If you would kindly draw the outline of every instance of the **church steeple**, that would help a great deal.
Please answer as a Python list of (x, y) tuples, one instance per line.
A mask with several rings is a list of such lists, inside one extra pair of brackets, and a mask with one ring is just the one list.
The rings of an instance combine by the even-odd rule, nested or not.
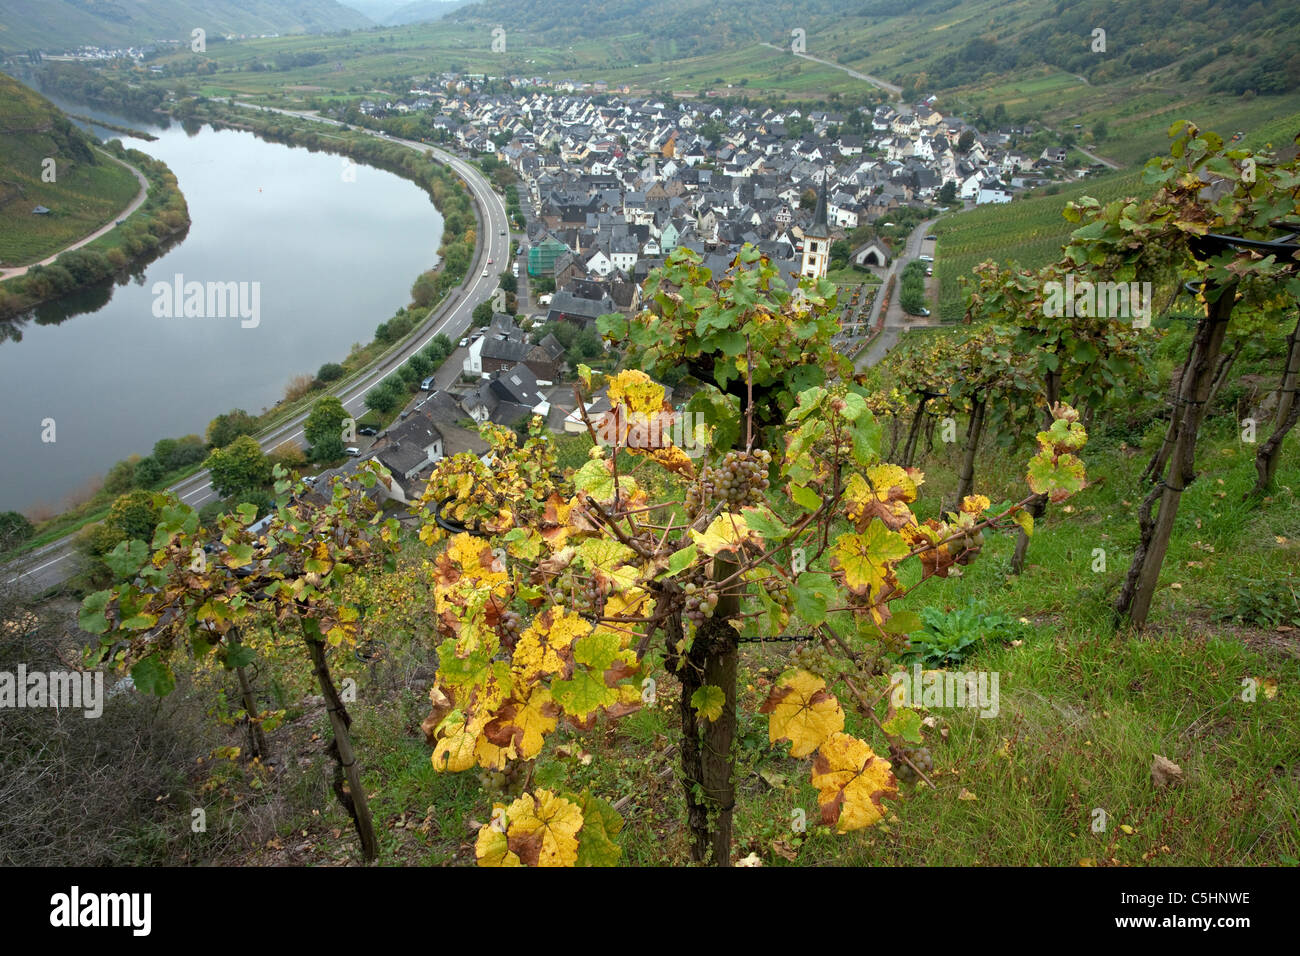
[(804, 231), (801, 275), (816, 278), (826, 277), (829, 265), (830, 231), (828, 220), (827, 184), (828, 176), (824, 173), (812, 224)]
[(822, 238), (827, 238), (829, 234), (827, 203), (827, 186), (828, 176), (824, 173), (814, 214), (814, 218), (810, 234)]

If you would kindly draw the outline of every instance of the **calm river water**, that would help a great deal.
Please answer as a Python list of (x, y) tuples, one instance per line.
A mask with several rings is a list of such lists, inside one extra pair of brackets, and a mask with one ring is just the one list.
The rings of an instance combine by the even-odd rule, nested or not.
[[(289, 379), (345, 357), (353, 343), (370, 341), (375, 327), (407, 303), (415, 276), (436, 264), (443, 220), (426, 194), (410, 181), (365, 166), (346, 166), (342, 157), (269, 143), (244, 132), (184, 129), (174, 122), (168, 129), (149, 128), (160, 138), (151, 143), (95, 127), (100, 138), (121, 137), (125, 144), (163, 160), (175, 174), (188, 203), (192, 224), (187, 235), (124, 284), (109, 284), (37, 310), (35, 315), (0, 328), (0, 510), (58, 510), (128, 454), (148, 455), (156, 439), (204, 431), (211, 417), (238, 406), (256, 414), (281, 398)], [(223, 317), (184, 316), (187, 283), (201, 283), (206, 313), (208, 290), (243, 292), (243, 312)], [(142, 123), (59, 100), (62, 108), (142, 130)], [(180, 276), (183, 297), (154, 293), (158, 282), (174, 287)], [(47, 419), (54, 419), (54, 442), (42, 441)]]

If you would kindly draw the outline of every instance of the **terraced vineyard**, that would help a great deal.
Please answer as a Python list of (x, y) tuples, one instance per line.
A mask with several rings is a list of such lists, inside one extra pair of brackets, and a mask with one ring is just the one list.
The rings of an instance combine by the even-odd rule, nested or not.
[(1067, 202), (1088, 195), (1104, 202), (1127, 195), (1141, 195), (1145, 193), (1138, 171), (1124, 171), (1099, 177), (1065, 187), (1056, 195), (1017, 199), (1007, 205), (988, 205), (941, 220), (933, 230), (938, 237), (935, 274), (939, 288), (938, 313), (945, 322), (959, 320), (963, 313), (963, 300), (959, 277), (969, 275), (974, 267), (988, 258), (1001, 262), (1013, 260), (1027, 267), (1041, 266), (1057, 257), (1073, 226), (1060, 215)]

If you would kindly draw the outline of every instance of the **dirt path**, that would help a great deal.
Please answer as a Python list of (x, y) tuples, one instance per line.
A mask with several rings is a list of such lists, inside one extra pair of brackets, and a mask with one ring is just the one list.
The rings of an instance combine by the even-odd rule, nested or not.
[(900, 95), (902, 91), (901, 87), (841, 65), (832, 61), (804, 53), (795, 53), (785, 48), (766, 42), (760, 44), (782, 52), (792, 52), (793, 55), (837, 69), (847, 74), (876, 86), (896, 96)]
[(125, 167), (134, 174), (140, 185), (139, 192), (129, 205), (106, 224), (87, 236), (39, 262), (9, 269), (0, 269), (0, 281), (25, 275), (34, 265), (50, 265), (63, 253), (80, 248), (109, 232), (116, 227), (117, 222), (126, 218), (138, 209), (147, 198), (149, 185), (145, 176), (135, 167), (99, 149), (103, 155)]

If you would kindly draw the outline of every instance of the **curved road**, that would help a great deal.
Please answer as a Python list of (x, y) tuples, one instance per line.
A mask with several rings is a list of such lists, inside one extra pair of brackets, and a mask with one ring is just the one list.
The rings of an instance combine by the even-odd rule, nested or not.
[(108, 158), (125, 167), (133, 173), (140, 184), (140, 191), (128, 206), (105, 225), (82, 239), (62, 249), (53, 255), (36, 263), (32, 263), (25, 266), (8, 269), (0, 269), (0, 281), (25, 275), (32, 267), (50, 265), (62, 254), (82, 247), (113, 230), (119, 220), (124, 220), (138, 209), (147, 198), (149, 186), (147, 178), (134, 166), (102, 150), (97, 150)]
[[(405, 345), (358, 378), (332, 391), (355, 419), (364, 414), (363, 395), (398, 368), (438, 334), (446, 334), (454, 343), (469, 327), (474, 307), (491, 296), (498, 284), (498, 274), (490, 267), (486, 278), (482, 275), (488, 258), (503, 264), (509, 250), (509, 226), (504, 202), (477, 167), (436, 147), (371, 131), (371, 135), (424, 152), (430, 151), (466, 181), (473, 196), (480, 236), (484, 238), (464, 284), (450, 293), (448, 299), (431, 311), (420, 331)], [(27, 569), (4, 577), (3, 584), (41, 591), (60, 583), (75, 573), (75, 551), (72, 545), (73, 533), (20, 557)], [(219, 497), (211, 487), (207, 470), (203, 470), (167, 489), (196, 509)], [(303, 425), (310, 410), (302, 412), (258, 439), (267, 452), (287, 440), (304, 438)], [(311, 114), (277, 109), (276, 112), (336, 125), (341, 123)]]

